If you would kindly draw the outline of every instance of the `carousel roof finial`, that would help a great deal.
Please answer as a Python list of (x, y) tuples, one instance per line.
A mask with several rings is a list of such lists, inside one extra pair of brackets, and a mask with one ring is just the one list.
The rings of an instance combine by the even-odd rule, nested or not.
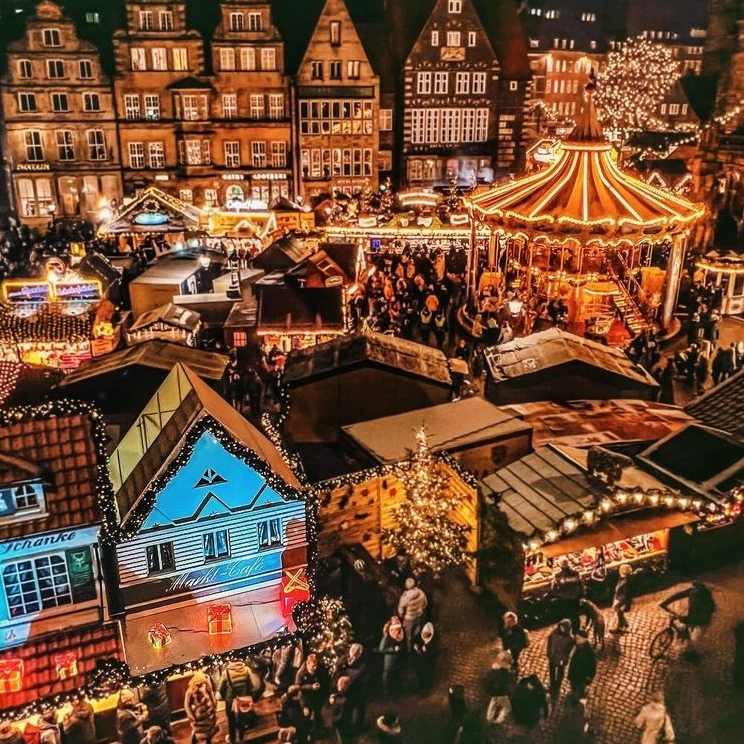
[(596, 77), (593, 67), (589, 74), (589, 79), (584, 88), (583, 98), (584, 102), (576, 125), (570, 139), (573, 141), (604, 141), (604, 135), (602, 129), (597, 120), (596, 109), (594, 98), (597, 88)]

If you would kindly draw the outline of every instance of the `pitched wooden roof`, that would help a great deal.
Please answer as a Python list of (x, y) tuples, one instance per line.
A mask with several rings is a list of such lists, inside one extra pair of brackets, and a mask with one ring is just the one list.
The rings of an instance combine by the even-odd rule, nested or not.
[(741, 370), (695, 399), (684, 408), (686, 412), (705, 425), (719, 429), (729, 433), (744, 436), (744, 370)]

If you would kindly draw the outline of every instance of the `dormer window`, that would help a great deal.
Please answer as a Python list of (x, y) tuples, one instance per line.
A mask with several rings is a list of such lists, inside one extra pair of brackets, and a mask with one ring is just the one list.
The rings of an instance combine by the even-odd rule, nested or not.
[(230, 31), (243, 31), (245, 28), (245, 22), (244, 13), (240, 12), (231, 12), (229, 18), (229, 27)]
[(53, 28), (43, 29), (42, 35), (43, 45), (47, 47), (57, 47), (61, 46), (61, 39), (59, 29)]
[(330, 26), (330, 44), (333, 46), (339, 46), (341, 43), (341, 21), (331, 21)]
[(448, 13), (456, 13), (458, 14), (462, 12), (462, 0), (448, 0)]
[(248, 31), (262, 31), (263, 27), (262, 21), (262, 17), (260, 12), (248, 12)]
[(26, 514), (37, 514), (45, 510), (44, 486), (40, 480), (13, 484), (8, 486), (0, 487), (0, 518), (8, 516), (22, 516)]

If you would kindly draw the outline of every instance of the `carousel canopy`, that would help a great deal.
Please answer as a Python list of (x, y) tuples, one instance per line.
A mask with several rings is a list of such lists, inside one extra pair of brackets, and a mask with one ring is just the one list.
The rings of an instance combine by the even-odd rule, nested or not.
[(142, 234), (155, 233), (175, 233), (199, 230), (203, 212), (193, 205), (184, 202), (154, 187), (150, 187), (124, 207), (98, 228), (100, 235), (136, 233)]
[(617, 164), (613, 148), (604, 138), (596, 119), (592, 91), (588, 90), (582, 115), (570, 139), (560, 144), (556, 161), (539, 171), (473, 196), (470, 201), (476, 214), (486, 221), (516, 228), (531, 226), (542, 231), (557, 230), (566, 233), (588, 233), (611, 237), (676, 232), (703, 216), (705, 207), (626, 174)]

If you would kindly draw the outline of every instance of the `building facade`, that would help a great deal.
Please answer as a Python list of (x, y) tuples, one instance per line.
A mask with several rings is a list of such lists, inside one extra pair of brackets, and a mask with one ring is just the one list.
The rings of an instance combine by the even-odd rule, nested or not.
[(368, 184), (376, 191), (378, 183), (378, 155), (379, 77), (373, 69), (347, 8), (344, 0), (326, 0), (295, 77), (294, 98), (294, 114), (296, 118), (296, 147), (299, 154), (297, 182), (303, 195), (311, 196), (336, 189), (351, 193)]
[(55, 3), (46, 0), (37, 6), (35, 15), (28, 17), (24, 37), (8, 45), (7, 70), (0, 83), (4, 119), (3, 144), (10, 205), (28, 226), (43, 227), (57, 216), (81, 218), (98, 223), (102, 211), (122, 199), (121, 175), (116, 118), (110, 81), (102, 72), (99, 51), (90, 43), (79, 39), (75, 25)]
[(215, 95), (213, 107), (215, 165), (221, 170), (208, 201), (228, 206), (238, 206), (247, 199), (266, 207), (280, 197), (293, 198), (290, 102), (288, 79), (284, 73), (284, 45), (273, 21), (269, 2), (258, 0), (227, 0), (220, 5), (221, 22), (212, 37), (211, 48)]

